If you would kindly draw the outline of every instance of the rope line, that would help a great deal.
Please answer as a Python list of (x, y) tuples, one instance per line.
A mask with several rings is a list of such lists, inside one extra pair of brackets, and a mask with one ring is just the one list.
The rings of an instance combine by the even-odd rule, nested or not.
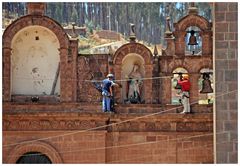
[[(161, 155), (161, 153), (157, 154), (152, 154), (146, 155), (146, 154), (136, 157), (126, 158), (128, 159), (116, 160), (114, 162), (114, 160), (108, 163), (116, 163), (120, 162), (127, 161), (135, 159), (141, 159), (147, 157), (153, 157)], [(181, 152), (197, 148), (205, 147), (209, 148), (211, 147), (207, 147), (215, 144), (213, 144), (207, 144), (205, 145), (201, 145), (188, 148), (184, 149), (179, 149), (175, 151), (179, 151)], [(232, 141), (221, 141), (223, 142), (215, 143), (217, 144), (221, 144), (229, 142), (234, 142)], [(89, 163), (89, 160), (83, 160), (80, 162), (86, 162), (88, 161)]]
[[(40, 77), (36, 78), (22, 77), (14, 77), (15, 79), (30, 80), (35, 80), (33, 81), (37, 80), (35, 81), (40, 80), (56, 80), (53, 78), (38, 78)], [(77, 80), (83, 82), (102, 82), (102, 80), (81, 80), (78, 78), (61, 78), (61, 80)], [(172, 76), (162, 76), (160, 77), (145, 77), (138, 79), (141, 80), (152, 80), (164, 78), (174, 77)], [(125, 78), (127, 79), (112, 80), (115, 81), (123, 82), (125, 81), (129, 81), (129, 79)], [(1, 77), (4, 78), (8, 78), (6, 77)], [(104, 77), (103, 79), (105, 79)]]
[[(55, 80), (55, 78), (47, 78), (39, 77), (35, 78), (25, 77), (14, 77), (14, 79), (18, 79), (31, 80)], [(173, 75), (178, 73), (171, 73), (171, 76), (167, 75), (168, 76), (151, 77), (143, 77), (138, 80), (151, 80), (165, 78), (169, 78), (169, 77), (173, 78)], [(95, 79), (89, 80), (81, 80), (78, 78), (71, 78), (67, 77), (69, 78), (61, 78), (61, 80), (76, 80), (84, 82), (102, 82), (102, 80), (93, 80)], [(115, 80), (113, 81), (118, 81), (122, 82), (125, 81), (129, 81), (129, 78), (125, 78), (127, 79), (121, 79)], [(6, 77), (1, 77), (4, 78), (9, 78), (5, 76)], [(196, 73), (197, 74), (202, 74), (200, 73)], [(195, 73), (191, 73), (191, 74), (195, 74)]]
[[(21, 142), (19, 143), (15, 143), (11, 144), (3, 145), (3, 149), (5, 147), (17, 145), (22, 144), (29, 143), (37, 141), (51, 139), (51, 138), (55, 138), (63, 136), (73, 135), (74, 134), (81, 133), (94, 130), (102, 128), (111, 126), (120, 124), (132, 121), (147, 117), (153, 116), (159, 114), (164, 113), (180, 108), (184, 107), (182, 105), (180, 106), (168, 109), (164, 111), (156, 112), (151, 114), (140, 116), (135, 118), (122, 121), (115, 123), (104, 125), (92, 128), (91, 128), (84, 130), (77, 131), (73, 132), (60, 135), (56, 135), (56, 136), (42, 138), (26, 141)], [(227, 92), (217, 96), (218, 97), (223, 96), (230, 93), (236, 92), (238, 90), (234, 90), (234, 91)], [(197, 101), (190, 103), (190, 105), (192, 105), (198, 103), (198, 101)], [(214, 97), (215, 98), (216, 98), (215, 94)]]
[[(163, 76), (159, 77), (144, 77), (137, 80), (144, 80), (142, 81), (147, 80), (153, 80), (157, 79), (166, 78), (173, 77), (171, 76)], [(128, 81), (131, 79), (126, 79), (128, 78), (124, 79), (114, 80), (112, 81), (121, 82)], [(102, 82), (102, 80), (85, 80), (85, 82)]]
[[(117, 148), (122, 148), (134, 146), (138, 146), (152, 144), (160, 143), (165, 142), (177, 141), (189, 139), (202, 137), (206, 136), (210, 136), (214, 134), (212, 133), (205, 133), (207, 134), (202, 134), (191, 136), (184, 137), (171, 139), (155, 141), (148, 142), (144, 142), (131, 144), (120, 145), (112, 146), (106, 146), (97, 148), (81, 149), (81, 147), (76, 150), (64, 151), (59, 151), (58, 153), (62, 154), (66, 153), (83, 152), (90, 151), (103, 150)], [(30, 154), (20, 155), (23, 156), (34, 156), (43, 155), (44, 153), (40, 154)], [(230, 132), (231, 130), (227, 131), (218, 132), (217, 134), (221, 134)], [(181, 150), (186, 150), (191, 149), (191, 148), (186, 148), (188, 149), (183, 149)], [(232, 141), (223, 141), (226, 142), (234, 142)], [(9, 155), (12, 156), (19, 156), (17, 155)], [(195, 148), (199, 146), (194, 146), (193, 148)], [(159, 136), (161, 136), (160, 134)], [(166, 136), (168, 136), (167, 134)]]
[(163, 111), (150, 114), (141, 116), (131, 119), (125, 120), (120, 122), (104, 125), (92, 128), (91, 128), (84, 130), (68, 133), (60, 135), (49, 137), (43, 138), (27, 141), (22, 142), (18, 143), (11, 144), (5, 145), (3, 145), (3, 147), (16, 145), (20, 144), (29, 143), (42, 140), (46, 140), (52, 138), (60, 137), (62, 136), (66, 136), (74, 134), (81, 133), (89, 131), (98, 129), (107, 127), (120, 124), (127, 122), (133, 121), (139, 119), (155, 115), (157, 115), (157, 114), (166, 112), (177, 109), (177, 108), (181, 108), (184, 106), (180, 106), (178, 107), (172, 108), (168, 110)]
[[(140, 159), (147, 157), (153, 157), (161, 155), (161, 153), (157, 154), (154, 154), (142, 155), (139, 157), (140, 156), (136, 157), (133, 157), (125, 159), (112, 161), (108, 163), (117, 163), (125, 161), (129, 161), (133, 160)], [(202, 148), (206, 147), (207, 148), (212, 148), (208, 146), (213, 146), (214, 144), (208, 144), (204, 145), (196, 146), (184, 149), (179, 149), (174, 152), (178, 151), (179, 153), (179, 151), (182, 152), (193, 149), (198, 148)], [(232, 141), (223, 141), (221, 142), (215, 144), (217, 144), (221, 144), (230, 142), (234, 142)], [(80, 162), (88, 161), (90, 160), (84, 160)]]

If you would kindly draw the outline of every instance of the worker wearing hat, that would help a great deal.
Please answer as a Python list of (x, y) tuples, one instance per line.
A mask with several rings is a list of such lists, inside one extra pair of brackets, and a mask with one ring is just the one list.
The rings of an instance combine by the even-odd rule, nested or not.
[(178, 84), (181, 85), (182, 95), (182, 103), (184, 108), (182, 113), (190, 113), (190, 109), (189, 98), (190, 97), (189, 93), (191, 85), (190, 83), (188, 74), (183, 74), (182, 77), (182, 79), (178, 80)]
[[(102, 81), (102, 97), (103, 95), (102, 104), (102, 108), (103, 112), (113, 112), (113, 110), (111, 108), (111, 100), (113, 97), (113, 86), (117, 85), (119, 85), (113, 82), (114, 75), (110, 73), (110, 74), (107, 75), (107, 78)], [(121, 87), (120, 84), (119, 86)]]

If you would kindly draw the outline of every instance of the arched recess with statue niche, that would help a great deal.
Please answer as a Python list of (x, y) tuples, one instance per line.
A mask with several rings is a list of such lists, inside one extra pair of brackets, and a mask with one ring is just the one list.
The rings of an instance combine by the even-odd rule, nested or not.
[(124, 57), (124, 58), (122, 61), (122, 70), (121, 78), (126, 80), (122, 82), (122, 84), (123, 88), (121, 89), (122, 93), (121, 92), (122, 96), (121, 97), (124, 101), (125, 102), (130, 102), (131, 104), (131, 98), (134, 98), (134, 95), (138, 95), (133, 93), (133, 92), (135, 88), (139, 88), (136, 90), (139, 90), (139, 101), (135, 101), (140, 103), (144, 102), (144, 80), (140, 79), (145, 77), (144, 59), (138, 54), (132, 53), (131, 53)]
[(60, 60), (59, 49), (60, 45), (58, 40), (55, 34), (48, 29), (44, 27), (40, 26), (29, 26), (19, 31), (14, 37), (11, 44), (12, 51), (11, 62), (11, 94), (14, 95), (60, 95), (60, 79), (59, 75), (55, 75), (58, 73)]
[[(132, 42), (134, 43), (129, 43), (122, 46), (116, 51), (114, 55), (113, 62), (115, 78), (117, 80), (122, 80), (121, 83), (123, 86), (121, 90), (116, 90), (116, 92), (115, 96), (117, 102), (122, 103), (151, 103), (152, 101), (152, 80), (150, 79), (142, 79), (145, 78), (152, 78), (152, 56), (153, 58), (151, 51), (145, 46), (139, 43), (138, 43)], [(139, 75), (136, 77), (141, 77), (140, 82), (134, 82), (140, 84), (139, 88), (140, 92), (141, 101), (139, 102), (136, 101), (130, 102), (129, 99), (131, 91), (131, 87), (129, 86), (131, 74), (135, 70), (137, 70), (136, 75)]]
[[(67, 63), (72, 56), (70, 42), (69, 38), (59, 23), (52, 19), (46, 16), (32, 15), (26, 15), (16, 20), (5, 29), (3, 36), (3, 101), (29, 101), (27, 96), (40, 95), (46, 96), (40, 101), (51, 101), (48, 99), (54, 99), (52, 101), (63, 101), (69, 100), (68, 94), (63, 92), (69, 92), (69, 88), (65, 85), (66, 79), (63, 79), (69, 77), (65, 71)], [(40, 63), (47, 63), (48, 66), (40, 69)], [(59, 74), (56, 78), (58, 65), (59, 64)], [(53, 84), (55, 84), (55, 90), (52, 90)], [(48, 83), (47, 87), (43, 82)], [(19, 98), (15, 96), (19, 94)]]

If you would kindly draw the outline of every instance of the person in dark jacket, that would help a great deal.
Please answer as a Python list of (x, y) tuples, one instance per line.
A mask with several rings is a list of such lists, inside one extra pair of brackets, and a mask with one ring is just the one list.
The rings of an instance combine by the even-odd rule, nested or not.
[(103, 80), (101, 85), (102, 87), (102, 97), (103, 95), (102, 104), (102, 108), (103, 112), (114, 112), (114, 105), (113, 96), (114, 98), (113, 93), (113, 86), (117, 86), (121, 87), (121, 85), (113, 82), (114, 75), (112, 74), (108, 74), (106, 79)]

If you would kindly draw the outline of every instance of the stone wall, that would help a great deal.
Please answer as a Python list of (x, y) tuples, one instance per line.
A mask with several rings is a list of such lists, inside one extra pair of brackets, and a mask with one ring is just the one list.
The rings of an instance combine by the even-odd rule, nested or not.
[[(208, 114), (204, 113), (196, 115), (166, 114), (157, 115), (139, 118), (139, 114), (109, 114), (97, 112), (93, 114), (82, 110), (71, 110), (70, 107), (77, 108), (77, 105), (68, 105), (67, 108), (64, 104), (60, 109), (59, 105), (49, 105), (48, 108), (58, 107), (57, 111), (49, 110), (41, 110), (40, 107), (35, 107), (36, 110), (27, 110), (27, 112), (11, 105), (5, 106), (6, 111), (3, 117), (3, 163), (15, 163), (19, 157), (30, 151), (39, 151), (46, 154), (50, 158), (53, 163), (213, 163), (213, 123), (212, 114)], [(93, 107), (88, 105), (85, 109), (88, 107), (93, 111)], [(68, 108), (68, 112), (63, 111)], [(107, 123), (111, 126), (106, 127)]]
[[(182, 132), (178, 133), (158, 132), (115, 132), (113, 133), (108, 133), (107, 138), (109, 138), (109, 142), (105, 142), (110, 146), (120, 146), (116, 148), (111, 148), (106, 152), (107, 159), (106, 163), (129, 163), (136, 164), (134, 163), (162, 164), (166, 163), (170, 164), (183, 163), (213, 163), (212, 146), (213, 144), (211, 135), (204, 136), (195, 138), (194, 136), (198, 135), (202, 135), (207, 134), (203, 132), (197, 133)], [(127, 147), (126, 144), (131, 144)], [(187, 137), (189, 139), (183, 139)]]
[[(3, 147), (3, 163), (15, 163), (21, 155), (30, 151), (39, 151), (43, 153), (46, 148), (44, 147), (51, 147), (51, 150), (45, 153), (50, 159), (54, 164), (59, 163), (63, 164), (70, 163), (74, 164), (87, 163), (105, 163), (105, 149), (101, 147), (105, 147), (105, 131), (96, 131), (84, 133), (68, 134), (75, 131), (30, 131), (26, 132), (20, 131), (7, 131), (2, 134), (7, 136), (2, 139), (7, 144), (25, 141), (25, 140), (40, 139), (39, 141), (35, 141), (30, 143), (22, 144), (15, 146)], [(54, 149), (59, 157), (60, 155), (59, 159), (55, 159), (50, 156), (54, 156)], [(41, 148), (38, 146), (42, 144), (46, 146)], [(67, 135), (65, 136), (55, 137), (59, 135)], [(50, 139), (45, 139), (47, 137)], [(31, 147), (27, 146), (31, 145)]]
[(92, 80), (96, 80), (96, 83), (100, 84), (103, 79), (105, 79), (108, 73), (108, 55), (106, 54), (102, 54), (100, 55), (95, 55), (79, 56), (77, 60), (78, 61), (77, 70), (77, 76), (78, 84), (77, 93), (78, 97), (77, 97), (79, 102), (90, 102), (95, 103), (101, 101), (101, 95), (96, 89), (91, 81)]
[(238, 110), (237, 106), (238, 98), (237, 94), (238, 90), (237, 83), (237, 77), (238, 69), (237, 65), (238, 53), (237, 38), (238, 32), (238, 3), (214, 3), (215, 13), (215, 68), (216, 102), (216, 163), (237, 163), (238, 161), (238, 123)]
[[(21, 146), (11, 146), (7, 148), (3, 148), (3, 163), (15, 163), (18, 158), (25, 153), (32, 151), (41, 151), (38, 147), (39, 143), (43, 143), (55, 149), (61, 160), (52, 160), (51, 155), (52, 151), (46, 154), (48, 155), (53, 163), (76, 164), (85, 163), (107, 163), (111, 164), (122, 163), (172, 163), (172, 164), (179, 163), (213, 163), (213, 148), (212, 135), (208, 135), (199, 137), (195, 135), (204, 135), (209, 133), (201, 132), (180, 132), (179, 134), (175, 134), (163, 132), (113, 132), (107, 133), (104, 131), (93, 131), (93, 132), (70, 134), (76, 131), (31, 131), (27, 132), (17, 131), (8, 131), (2, 133), (7, 136), (2, 140), (7, 144), (15, 143), (19, 141), (34, 139), (39, 139), (49, 137), (53, 137), (49, 139), (31, 143), (32, 148), (28, 148), (25, 143)], [(68, 136), (55, 137), (56, 136), (64, 134)], [(19, 147), (23, 150), (19, 151)], [(25, 149), (22, 147), (26, 145)]]
[(181, 67), (187, 70), (189, 75), (191, 84), (190, 95), (190, 102), (193, 103), (191, 102), (197, 103), (199, 99), (199, 90), (198, 83), (200, 76), (201, 78), (200, 70), (205, 68), (212, 69), (213, 67), (212, 61), (212, 57), (211, 55), (205, 56), (186, 56), (179, 58), (177, 58), (173, 56), (163, 56), (159, 58), (159, 64), (160, 68), (159, 75), (164, 78), (159, 79), (161, 83), (159, 84), (158, 89), (160, 89), (159, 95), (159, 99), (160, 103), (165, 104), (171, 104), (171, 93), (168, 93), (172, 91), (171, 82), (171, 77), (174, 77), (173, 76), (173, 71), (177, 68)]

